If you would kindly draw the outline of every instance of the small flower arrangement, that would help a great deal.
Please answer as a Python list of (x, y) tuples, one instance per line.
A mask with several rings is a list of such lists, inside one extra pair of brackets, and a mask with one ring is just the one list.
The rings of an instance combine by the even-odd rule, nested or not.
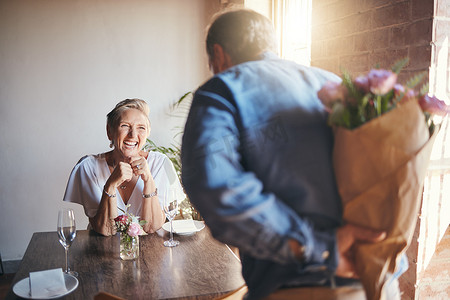
[(128, 212), (129, 204), (126, 207), (126, 211), (121, 210), (125, 213), (118, 216), (114, 219), (114, 224), (116, 229), (120, 234), (120, 258), (124, 260), (136, 259), (139, 255), (139, 236), (148, 234), (143, 230), (142, 226), (148, 222), (144, 220), (139, 220), (139, 218)]
[(432, 114), (443, 116), (450, 112), (450, 108), (444, 102), (433, 96), (428, 96), (428, 83), (423, 84), (418, 92), (414, 90), (418, 85), (424, 81), (425, 73), (417, 75), (412, 78), (404, 85), (397, 83), (398, 74), (407, 63), (408, 59), (406, 58), (396, 63), (391, 70), (377, 69), (373, 69), (366, 75), (361, 75), (354, 79), (347, 73), (344, 72), (341, 83), (331, 82), (326, 83), (318, 93), (319, 98), (329, 111), (329, 124), (342, 127), (349, 129), (354, 129), (408, 101), (417, 101), (425, 114), (425, 118), (431, 133), (434, 131), (434, 124), (431, 118)]
[(121, 232), (120, 233), (129, 235), (131, 237), (135, 237), (141, 235), (146, 235), (146, 233), (143, 229), (142, 226), (148, 222), (144, 220), (139, 220), (139, 218), (128, 212), (128, 209), (130, 205), (129, 203), (126, 207), (126, 211), (121, 210), (125, 213), (124, 214), (120, 215), (114, 219), (117, 232)]

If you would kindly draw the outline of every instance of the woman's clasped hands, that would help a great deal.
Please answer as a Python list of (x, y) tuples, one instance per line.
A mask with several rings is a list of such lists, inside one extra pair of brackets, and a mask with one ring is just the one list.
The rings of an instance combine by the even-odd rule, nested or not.
[(129, 182), (133, 180), (133, 176), (140, 177), (144, 183), (148, 182), (152, 176), (150, 171), (145, 157), (141, 156), (136, 157), (128, 158), (128, 162), (119, 162), (115, 167), (111, 175), (110, 180), (113, 185), (117, 187), (126, 185)]

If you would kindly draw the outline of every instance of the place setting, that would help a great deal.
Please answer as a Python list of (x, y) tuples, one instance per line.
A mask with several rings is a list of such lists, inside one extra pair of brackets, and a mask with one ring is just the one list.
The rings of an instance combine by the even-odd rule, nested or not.
[(30, 276), (16, 283), (13, 288), (13, 292), (18, 296), (27, 299), (55, 299), (67, 295), (76, 289), (79, 283), (77, 278), (74, 276), (63, 272), (62, 267), (57, 269), (55, 269), (33, 272), (29, 272)]
[[(194, 220), (190, 219), (184, 219), (180, 220), (173, 220), (173, 224), (172, 225), (173, 229), (173, 233), (178, 235), (187, 236), (195, 234), (195, 233), (200, 231), (205, 228), (205, 225), (203, 221)], [(163, 224), (162, 228), (168, 232), (170, 232), (170, 222), (165, 222), (167, 223)]]
[(186, 236), (192, 235), (199, 231), (201, 231), (205, 226), (204, 222), (190, 219), (184, 219), (174, 220), (179, 210), (179, 205), (180, 201), (177, 199), (177, 195), (175, 189), (168, 189), (167, 193), (165, 193), (163, 201), (163, 208), (167, 218), (169, 221), (163, 224), (162, 228), (166, 231), (170, 233), (170, 239), (164, 242), (164, 246), (169, 247), (176, 247), (180, 242), (173, 239), (173, 234), (181, 235)]
[[(142, 248), (138, 257), (134, 258), (134, 262), (119, 260), (119, 236), (104, 237), (89, 230), (75, 230), (75, 221), (65, 225), (61, 222), (57, 227), (58, 239), (54, 232), (37, 232), (32, 237), (17, 275), (20, 276), (10, 290), (6, 299), (54, 299), (58, 298), (79, 299), (92, 299), (102, 291), (128, 299), (168, 299), (182, 297), (188, 299), (194, 295), (208, 295), (212, 299), (243, 284), (243, 280), (240, 274), (241, 266), (239, 262), (226, 246), (216, 241), (201, 221), (176, 219), (182, 214), (173, 199), (167, 206), (166, 212), (177, 211), (170, 215), (165, 229), (161, 228), (156, 235), (147, 235), (140, 240)], [(129, 284), (123, 280), (125, 276), (136, 279), (143, 288), (128, 290)], [(159, 272), (163, 269), (167, 269), (170, 261), (178, 263), (170, 266), (178, 273), (175, 279), (170, 272)], [(183, 287), (181, 291), (167, 288), (168, 284)], [(174, 241), (179, 246), (165, 246), (164, 242)], [(169, 240), (170, 228), (170, 219), (172, 219), (172, 238)], [(67, 247), (67, 261), (62, 257)], [(151, 265), (151, 268), (136, 267), (140, 266)], [(76, 249), (72, 248), (76, 239)], [(73, 261), (76, 252), (76, 265)], [(87, 285), (82, 282), (95, 282)], [(106, 264), (109, 270), (104, 272)], [(233, 279), (224, 281), (224, 277)], [(142, 281), (138, 278), (150, 278)], [(198, 290), (199, 283), (203, 289)], [(195, 282), (192, 285), (186, 282)]]
[(72, 209), (61, 209), (58, 213), (57, 234), (58, 232), (59, 241), (64, 248), (65, 252), (65, 271), (61, 268), (30, 272), (28, 277), (25, 278), (16, 283), (13, 288), (13, 292), (18, 296), (27, 299), (52, 299), (59, 298), (68, 294), (75, 290), (78, 286), (79, 282), (77, 278), (78, 273), (69, 269), (69, 249), (76, 236), (76, 229), (74, 213)]

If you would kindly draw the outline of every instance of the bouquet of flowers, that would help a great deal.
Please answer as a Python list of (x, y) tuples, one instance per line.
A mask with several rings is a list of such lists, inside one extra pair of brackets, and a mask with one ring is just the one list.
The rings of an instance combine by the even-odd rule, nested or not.
[(120, 257), (123, 259), (133, 259), (139, 256), (139, 241), (138, 237), (141, 235), (147, 235), (147, 233), (143, 230), (142, 226), (148, 222), (144, 220), (139, 220), (139, 218), (128, 212), (129, 204), (126, 207), (126, 211), (121, 210), (125, 213), (118, 216), (114, 219), (115, 228), (120, 234)]
[(421, 74), (414, 77), (404, 85), (397, 83), (397, 75), (407, 62), (406, 59), (395, 64), (391, 70), (373, 69), (366, 75), (353, 79), (347, 74), (343, 74), (341, 83), (329, 82), (318, 92), (318, 96), (330, 112), (328, 120), (334, 131), (333, 165), (338, 188), (343, 204), (343, 217), (345, 222), (387, 232), (386, 239), (376, 244), (358, 244), (354, 250), (357, 271), (369, 300), (384, 299), (383, 287), (392, 274), (397, 270), (401, 256), (410, 244), (420, 206), (423, 184), (433, 143), (440, 128), (433, 123), (433, 115), (445, 116), (450, 110), (444, 102), (434, 97), (427, 95), (428, 87), (426, 83), (416, 92), (415, 88), (424, 81), (425, 75)]

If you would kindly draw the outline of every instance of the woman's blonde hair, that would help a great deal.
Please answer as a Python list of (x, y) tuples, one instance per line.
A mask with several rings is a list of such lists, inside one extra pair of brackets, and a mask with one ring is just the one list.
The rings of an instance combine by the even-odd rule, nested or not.
[(123, 112), (129, 109), (136, 109), (142, 112), (146, 116), (149, 133), (150, 131), (150, 127), (149, 112), (150, 110), (148, 104), (143, 100), (134, 98), (132, 99), (126, 99), (118, 103), (112, 111), (107, 114), (107, 126), (114, 130), (118, 125), (120, 121), (121, 116)]

